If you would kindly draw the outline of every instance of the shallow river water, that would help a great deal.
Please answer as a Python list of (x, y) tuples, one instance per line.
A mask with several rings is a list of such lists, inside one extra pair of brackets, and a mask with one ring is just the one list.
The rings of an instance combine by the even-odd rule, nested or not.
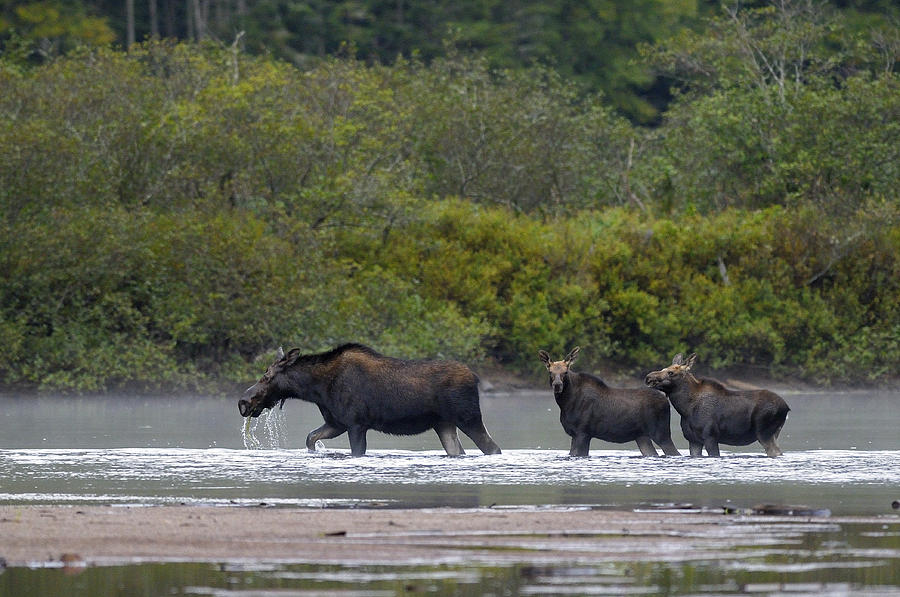
[[(779, 440), (784, 458), (766, 459), (760, 446), (723, 447), (723, 458), (641, 458), (635, 444), (610, 444), (594, 439), (590, 459), (571, 459), (550, 391), (482, 395), (483, 420), (504, 454), (485, 457), (462, 435), (466, 457), (445, 457), (435, 433), (396, 438), (370, 431), (368, 456), (351, 459), (346, 436), (325, 442), (315, 454), (303, 446), (307, 432), (321, 423), (319, 411), (305, 403), (289, 400), (279, 414), (260, 418), (249, 436), (244, 435), (235, 399), (200, 397), (106, 397), (0, 396), (0, 504), (186, 504), (296, 506), (349, 508), (444, 507), (674, 509), (681, 511), (744, 511), (758, 504), (801, 504), (834, 516), (882, 517), (887, 524), (796, 529), (798, 535), (776, 541), (781, 546), (737, 560), (662, 562), (623, 561), (551, 566), (534, 571), (523, 564), (452, 566), (403, 565), (374, 567), (302, 565), (249, 566), (189, 564), (140, 565), (86, 570), (79, 578), (98, 592), (79, 592), (77, 582), (51, 576), (60, 571), (9, 569), (0, 576), (0, 595), (17, 594), (12, 588), (59, 581), (58, 590), (68, 594), (142, 594), (259, 595), (327, 592), (341, 594), (393, 594), (415, 589), (437, 594), (623, 594), (623, 584), (609, 580), (628, 576), (628, 594), (900, 594), (900, 528), (892, 502), (900, 498), (900, 392), (781, 392), (793, 409)], [(688, 450), (673, 411), (673, 439), (683, 454)], [(135, 584), (154, 588), (148, 592), (118, 590)], [(119, 579), (101, 587), (99, 578)], [(804, 557), (795, 555), (799, 540)]]

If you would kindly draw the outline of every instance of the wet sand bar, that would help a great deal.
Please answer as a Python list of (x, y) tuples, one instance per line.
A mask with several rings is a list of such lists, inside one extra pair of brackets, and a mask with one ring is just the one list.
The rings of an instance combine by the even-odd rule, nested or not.
[(0, 506), (0, 554), (7, 566), (82, 565), (177, 561), (228, 561), (365, 564), (508, 562), (553, 563), (564, 561), (632, 560), (683, 561), (741, 556), (736, 546), (784, 542), (808, 532), (832, 532), (842, 525), (875, 523), (892, 533), (900, 533), (900, 517), (798, 517), (734, 515), (698, 513), (589, 510), (477, 509), (473, 510), (427, 509), (372, 509), (364, 510), (191, 506)]

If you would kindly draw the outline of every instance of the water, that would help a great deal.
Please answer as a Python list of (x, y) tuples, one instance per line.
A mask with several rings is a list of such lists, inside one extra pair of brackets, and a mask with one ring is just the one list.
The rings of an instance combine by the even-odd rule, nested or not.
[[(641, 458), (634, 444), (616, 445), (594, 440), (590, 459), (568, 458), (569, 439), (562, 431), (550, 391), (487, 395), (482, 400), (485, 424), (505, 453), (485, 457), (462, 435), (467, 457), (445, 457), (435, 434), (396, 438), (370, 431), (368, 456), (351, 459), (346, 436), (326, 441), (317, 453), (306, 452), (305, 436), (322, 422), (316, 407), (297, 401), (286, 402), (283, 412), (245, 426), (233, 400), (204, 397), (0, 397), (0, 504), (142, 504), (285, 505), (340, 508), (438, 507), (676, 509), (709, 513), (763, 503), (804, 504), (839, 515), (868, 516), (868, 522), (814, 523), (788, 518), (766, 523), (729, 524), (683, 553), (656, 549), (668, 540), (662, 533), (654, 549), (556, 561), (541, 551), (515, 547), (511, 552), (476, 552), (471, 561), (364, 565), (269, 563), (163, 563), (79, 569), (12, 568), (0, 573), (0, 594), (133, 595), (253, 595), (290, 594), (391, 595), (423, 592), (436, 595), (535, 594), (900, 595), (900, 520), (890, 503), (900, 497), (900, 392), (782, 393), (793, 408), (779, 442), (786, 456), (768, 460), (759, 446), (723, 447), (723, 459)], [(683, 454), (688, 450), (673, 412), (673, 439)], [(705, 551), (704, 540), (718, 545), (716, 552)]]
[[(559, 426), (557, 410), (549, 391), (486, 395), (482, 400), (485, 424), (505, 453), (492, 457), (483, 456), (469, 439), (461, 435), (467, 457), (446, 458), (435, 433), (398, 437), (369, 432), (369, 452), (365, 458), (350, 458), (346, 435), (323, 443), (324, 449), (312, 454), (305, 449), (305, 435), (322, 421), (316, 407), (293, 399), (275, 416), (258, 418), (249, 430), (237, 413), (236, 400), (204, 397), (0, 397), (0, 503), (265, 503), (307, 506), (466, 507), (500, 505), (586, 504), (629, 509), (667, 503), (689, 503), (699, 508), (748, 507), (761, 502), (800, 503), (842, 514), (889, 514), (891, 501), (900, 498), (900, 393), (880, 392), (784, 394), (793, 409), (779, 441), (786, 457), (768, 460), (759, 446), (723, 447), (723, 459), (641, 458), (634, 444), (611, 444), (594, 439), (590, 459), (568, 459), (569, 439)], [(684, 454), (687, 447), (673, 412), (673, 439)]]

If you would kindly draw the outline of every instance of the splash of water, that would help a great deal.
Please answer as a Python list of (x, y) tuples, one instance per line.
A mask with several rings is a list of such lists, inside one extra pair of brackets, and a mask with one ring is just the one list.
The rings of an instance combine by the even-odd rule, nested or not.
[[(262, 449), (279, 449), (287, 435), (286, 428), (286, 420), (282, 409), (271, 408), (258, 418), (247, 417), (241, 427), (242, 439), (244, 447), (251, 450)], [(263, 421), (262, 427), (263, 437), (261, 440), (257, 435), (261, 420)]]
[(241, 435), (243, 444), (246, 449), (258, 449), (261, 447), (261, 443), (255, 433), (255, 432), (260, 420), (247, 417), (241, 427)]
[(272, 408), (267, 412), (265, 420), (265, 429), (270, 449), (277, 449), (281, 447), (287, 435), (286, 424), (286, 419), (282, 408)]

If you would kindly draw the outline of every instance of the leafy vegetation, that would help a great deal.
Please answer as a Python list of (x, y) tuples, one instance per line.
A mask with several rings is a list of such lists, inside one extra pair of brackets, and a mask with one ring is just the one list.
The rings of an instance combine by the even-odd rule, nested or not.
[(839, 13), (783, 12), (804, 4), (780, 3), (780, 7), (728, 12), (708, 24), (708, 35), (681, 34), (644, 50), (649, 64), (679, 84), (674, 99), (657, 128), (635, 127), (602, 95), (592, 95), (550, 67), (497, 70), (490, 58), (448, 51), (428, 61), (401, 58), (389, 65), (328, 57), (304, 68), (216, 43), (147, 42), (125, 52), (86, 46), (29, 68), (15, 52), (0, 58), (0, 329), (0, 383), (88, 391), (126, 384), (195, 386), (256, 376), (279, 343), (317, 351), (351, 339), (402, 356), (443, 356), (534, 371), (540, 347), (560, 354), (575, 344), (587, 347), (585, 367), (610, 361), (636, 373), (666, 363), (676, 351), (697, 351), (706, 365), (831, 381), (879, 380), (894, 375), (900, 362), (900, 144), (899, 44), (877, 26), (860, 31)]

